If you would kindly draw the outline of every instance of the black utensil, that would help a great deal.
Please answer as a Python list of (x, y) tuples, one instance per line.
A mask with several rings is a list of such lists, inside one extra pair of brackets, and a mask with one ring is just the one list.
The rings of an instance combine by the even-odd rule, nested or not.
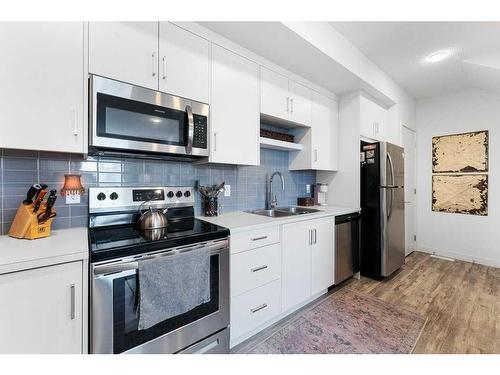
[(29, 205), (32, 204), (35, 197), (42, 188), (42, 185), (38, 184), (33, 184), (29, 189), (27, 193), (26, 199), (21, 202), (25, 205)]
[(56, 194), (58, 190), (51, 190), (45, 206), (45, 211), (37, 215), (39, 225), (44, 223), (48, 220), (56, 216), (56, 215), (55, 211), (53, 214), (52, 209), (54, 205), (57, 198)]

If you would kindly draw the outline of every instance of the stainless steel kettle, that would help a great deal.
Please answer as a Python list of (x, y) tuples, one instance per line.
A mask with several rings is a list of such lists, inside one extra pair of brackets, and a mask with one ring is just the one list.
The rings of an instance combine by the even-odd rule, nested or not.
[(157, 209), (150, 207), (144, 211), (142, 210), (142, 206), (151, 201), (144, 201), (139, 207), (139, 211), (142, 213), (138, 221), (138, 224), (141, 230), (151, 230), (156, 229), (163, 228), (167, 227), (168, 221), (167, 214), (168, 208), (162, 209)]

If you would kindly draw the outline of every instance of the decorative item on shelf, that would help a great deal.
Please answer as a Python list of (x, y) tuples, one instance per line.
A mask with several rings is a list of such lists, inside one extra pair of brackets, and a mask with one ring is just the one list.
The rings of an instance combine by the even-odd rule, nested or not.
[(84, 194), (85, 190), (82, 185), (81, 180), (81, 175), (77, 174), (65, 174), (65, 179), (63, 188), (61, 190), (61, 196), (66, 196), (66, 204), (76, 204), (80, 203), (80, 196)]
[(221, 192), (225, 190), (225, 182), (218, 185), (208, 186), (197, 186), (197, 190), (202, 197), (203, 206), (204, 208), (204, 212), (205, 216), (218, 216), (218, 196)]
[(17, 238), (34, 239), (50, 236), (52, 220), (56, 216), (56, 212), (53, 207), (57, 198), (56, 194), (57, 190), (51, 190), (47, 201), (43, 199), (46, 194), (47, 185), (43, 184), (33, 184), (30, 188), (25, 199), (21, 203), (9, 231), (9, 236)]
[(314, 204), (317, 205), (323, 206), (327, 205), (327, 199), (328, 185), (323, 183), (317, 183), (313, 185), (313, 192)]
[(293, 143), (294, 141), (294, 136), (289, 134), (283, 133), (261, 128), (260, 131), (260, 136), (262, 137), (274, 139), (287, 142)]
[(297, 205), (300, 206), (314, 206), (314, 198), (310, 197), (298, 197), (297, 200)]

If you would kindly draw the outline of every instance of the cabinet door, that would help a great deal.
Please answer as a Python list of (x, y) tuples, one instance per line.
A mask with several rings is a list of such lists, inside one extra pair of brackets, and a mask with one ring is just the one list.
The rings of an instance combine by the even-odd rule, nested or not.
[(0, 27), (0, 44), (2, 48), (2, 57), (0, 63), (0, 148), (11, 148), (83, 153), (85, 145), (84, 128), (84, 26), (83, 22), (25, 22), (1, 22)]
[(311, 295), (311, 225), (307, 222), (300, 222), (291, 224), (283, 225), (282, 246), (282, 304), (284, 312), (300, 304), (308, 299)]
[(0, 305), (0, 353), (82, 353), (82, 262), (74, 262), (65, 264), (19, 272), (0, 275), (0, 297), (2, 301)]
[(385, 133), (384, 129), (387, 121), (387, 110), (367, 98), (360, 96), (360, 135), (380, 141), (385, 141)]
[(158, 22), (89, 22), (89, 72), (98, 75), (145, 87), (158, 90)]
[(258, 65), (236, 54), (212, 43), (212, 87), (211, 110), (211, 128), (212, 134), (211, 155), (210, 162), (249, 165), (258, 165), (260, 157), (259, 138), (260, 117), (259, 112), (259, 82)]
[(281, 119), (289, 120), (289, 116), (290, 104), (288, 90), (288, 78), (261, 66), (260, 70), (261, 86), (261, 100), (260, 111), (261, 113)]
[(338, 108), (336, 102), (318, 93), (314, 93), (312, 107), (312, 144), (311, 151), (312, 169), (321, 170), (337, 170), (338, 136)]
[(334, 283), (334, 220), (332, 216), (328, 218), (315, 220), (311, 222), (311, 226), (313, 229), (313, 243), (311, 247), (311, 272), (312, 276), (311, 287), (311, 294), (314, 295), (326, 289)]
[(160, 91), (201, 102), (208, 103), (209, 99), (209, 42), (204, 39), (169, 22), (160, 22), (160, 37), (159, 41), (160, 63), (159, 75), (160, 73), (159, 87)]
[(307, 126), (311, 126), (312, 97), (312, 90), (302, 85), (290, 80), (289, 83), (290, 109), (289, 116), (289, 120), (294, 122), (300, 124)]

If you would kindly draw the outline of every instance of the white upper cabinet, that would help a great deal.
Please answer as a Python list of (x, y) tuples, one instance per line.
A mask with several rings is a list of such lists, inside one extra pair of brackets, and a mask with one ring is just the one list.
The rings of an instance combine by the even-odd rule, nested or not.
[(311, 124), (312, 128), (312, 169), (321, 170), (331, 170), (333, 171), (338, 169), (338, 106), (336, 102), (318, 93), (313, 93), (312, 118)]
[(82, 262), (69, 263), (0, 275), (0, 297), (2, 301), (0, 305), (0, 353), (45, 354), (76, 354), (85, 352), (83, 345), (82, 268)]
[(290, 99), (288, 93), (288, 78), (261, 66), (260, 68), (261, 86), (261, 105), (260, 112), (270, 116), (282, 119), (288, 119), (290, 107)]
[(310, 169), (317, 170), (334, 171), (338, 169), (338, 107), (337, 102), (327, 97), (316, 92), (313, 93), (311, 124), (311, 128), (298, 127), (293, 130), (296, 141), (303, 145), (303, 150), (299, 152), (291, 152), (289, 157), (290, 163), (290, 170), (303, 170)]
[(80, 153), (84, 153), (86, 148), (84, 122), (84, 92), (84, 22), (79, 22), (1, 22), (0, 27), (0, 44), (3, 52), (0, 62), (0, 148), (28, 149)]
[(158, 22), (89, 22), (89, 72), (98, 75), (140, 86), (158, 90), (159, 62), (158, 43)]
[(290, 101), (289, 120), (298, 124), (306, 125), (307, 126), (311, 126), (312, 94), (312, 90), (306, 87), (291, 80), (289, 80), (289, 95)]
[(205, 39), (200, 37), (173, 24), (168, 22), (160, 22), (159, 41), (159, 90), (168, 93), (205, 103), (209, 102), (209, 42)]
[(360, 135), (369, 138), (379, 141), (386, 141), (386, 128), (388, 125), (388, 114), (386, 109), (361, 95), (360, 96)]
[(261, 113), (275, 118), (293, 122), (306, 126), (310, 126), (311, 120), (311, 110), (312, 90), (264, 67), (262, 65), (260, 69), (261, 75)]
[(258, 165), (260, 161), (259, 142), (260, 115), (259, 110), (259, 68), (257, 64), (213, 43), (212, 46), (211, 135), (211, 151), (210, 162), (249, 165)]

